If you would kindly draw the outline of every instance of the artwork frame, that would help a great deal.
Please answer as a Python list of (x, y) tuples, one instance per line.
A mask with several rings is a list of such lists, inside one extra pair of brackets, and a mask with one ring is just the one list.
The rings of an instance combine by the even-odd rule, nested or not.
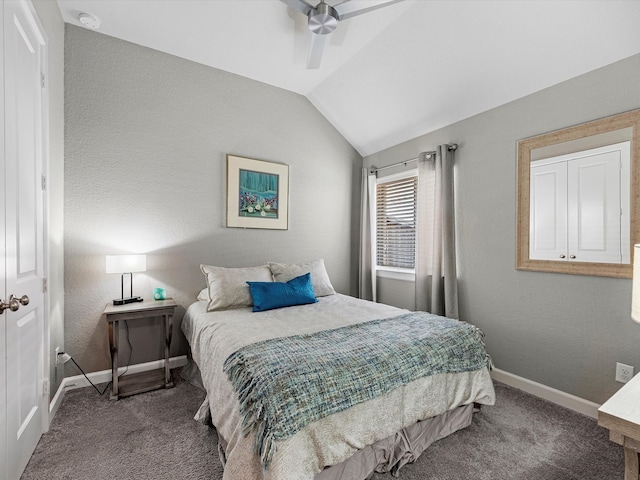
[(227, 154), (227, 227), (288, 230), (289, 182), (289, 166), (285, 164), (248, 158)]

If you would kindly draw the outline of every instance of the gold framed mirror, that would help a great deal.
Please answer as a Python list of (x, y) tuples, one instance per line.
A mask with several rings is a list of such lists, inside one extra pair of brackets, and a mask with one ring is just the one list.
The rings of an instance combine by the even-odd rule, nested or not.
[[(632, 278), (633, 245), (640, 242), (640, 109), (627, 112), (521, 140), (518, 142), (517, 205), (517, 223), (516, 268), (522, 270), (625, 278)], [(557, 260), (536, 258), (534, 243), (535, 227), (532, 223), (533, 215), (531, 207), (532, 197), (532, 169), (539, 164), (572, 156), (589, 155), (589, 153), (614, 144), (625, 145), (629, 156), (629, 166), (626, 172), (622, 169), (620, 175), (620, 182), (627, 191), (625, 197), (621, 196), (620, 207), (621, 217), (627, 215), (627, 229), (622, 229), (620, 248), (626, 255), (620, 255), (620, 262), (612, 263), (593, 261), (580, 261), (580, 256), (565, 254), (557, 255)]]

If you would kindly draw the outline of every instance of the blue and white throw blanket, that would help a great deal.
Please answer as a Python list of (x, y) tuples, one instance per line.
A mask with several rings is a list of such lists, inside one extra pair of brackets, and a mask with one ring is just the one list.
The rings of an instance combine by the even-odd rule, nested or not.
[(275, 452), (275, 442), (287, 439), (312, 422), (374, 398), (417, 379), (435, 374), (474, 371), (491, 365), (491, 360), (485, 349), (482, 332), (476, 327), (467, 323), (422, 312), (414, 312), (396, 317), (371, 321), (320, 332), (266, 340), (245, 346), (227, 357), (223, 368), (238, 394), (244, 435), (255, 432), (256, 438), (255, 449), (266, 470)]

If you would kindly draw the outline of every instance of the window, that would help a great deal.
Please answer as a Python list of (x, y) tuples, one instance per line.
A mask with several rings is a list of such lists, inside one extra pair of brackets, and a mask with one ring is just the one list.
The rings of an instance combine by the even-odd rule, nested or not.
[(418, 179), (416, 171), (404, 174), (400, 177), (394, 176), (378, 179), (376, 189), (376, 266), (411, 270), (415, 269), (416, 212)]

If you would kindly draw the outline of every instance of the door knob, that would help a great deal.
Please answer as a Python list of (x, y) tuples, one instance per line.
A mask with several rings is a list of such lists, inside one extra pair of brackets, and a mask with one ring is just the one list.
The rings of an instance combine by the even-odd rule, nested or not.
[(20, 301), (12, 295), (11, 295), (8, 302), (3, 302), (5, 301), (0, 300), (0, 314), (1, 314), (5, 311), (3, 310), (9, 309), (14, 312), (18, 310), (20, 307)]
[(17, 311), (20, 307), (21, 304), (25, 306), (29, 304), (29, 297), (26, 295), (24, 295), (20, 298), (15, 297), (12, 293), (9, 298), (9, 301), (7, 302), (0, 300), (0, 314), (4, 313), (4, 310), (8, 309), (13, 312)]

